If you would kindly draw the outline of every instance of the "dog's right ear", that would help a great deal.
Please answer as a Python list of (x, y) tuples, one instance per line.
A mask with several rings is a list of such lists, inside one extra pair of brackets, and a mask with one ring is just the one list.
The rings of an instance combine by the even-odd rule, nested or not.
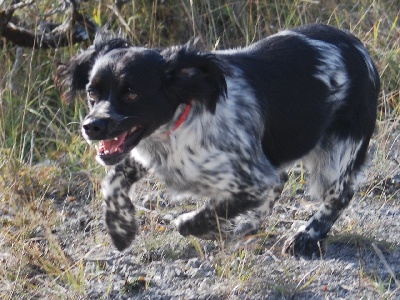
[(98, 54), (93, 45), (86, 50), (75, 57), (71, 59), (70, 63), (64, 64), (60, 64), (57, 69), (56, 73), (55, 80), (56, 87), (60, 90), (62, 99), (67, 103), (71, 103), (75, 99), (76, 91), (85, 89), (87, 83), (88, 83), (90, 71)]
[(70, 62), (66, 64), (59, 64), (56, 72), (55, 81), (56, 86), (61, 92), (61, 97), (65, 102), (70, 103), (74, 100), (77, 91), (85, 89), (89, 79), (90, 72), (97, 58), (109, 52), (114, 49), (131, 47), (131, 45), (128, 41), (122, 38), (116, 37), (114, 33), (104, 30), (100, 30), (95, 37), (93, 45), (73, 58), (72, 58)]

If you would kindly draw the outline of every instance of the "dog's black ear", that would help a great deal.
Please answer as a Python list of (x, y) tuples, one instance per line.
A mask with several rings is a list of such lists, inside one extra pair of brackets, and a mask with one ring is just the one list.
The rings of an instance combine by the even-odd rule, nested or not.
[(168, 95), (175, 97), (175, 101), (187, 103), (192, 100), (204, 103), (209, 110), (214, 114), (218, 100), (219, 99), (226, 96), (226, 85), (225, 76), (227, 72), (223, 67), (218, 58), (214, 55), (209, 53), (205, 54), (194, 51), (192, 51), (185, 46), (180, 48), (170, 48), (160, 53), (166, 61), (166, 69), (164, 70), (167, 80), (166, 87)]
[(89, 80), (89, 75), (96, 59), (100, 56), (104, 55), (114, 49), (130, 47), (130, 43), (124, 39), (116, 37), (114, 33), (104, 30), (100, 30), (96, 35), (93, 45), (73, 58), (72, 58), (70, 62), (66, 64), (59, 64), (55, 77), (55, 81), (56, 87), (62, 92), (62, 99), (68, 103), (72, 102), (74, 100), (76, 92), (85, 88)]
[(86, 85), (88, 82), (89, 73), (93, 65), (98, 53), (95, 50), (93, 45), (86, 50), (75, 57), (71, 59), (70, 63), (64, 64), (59, 64), (56, 73), (55, 78), (55, 82), (56, 86), (62, 93), (61, 97), (65, 102), (70, 103), (74, 100), (76, 91), (85, 89)]
[(131, 47), (131, 43), (127, 40), (123, 38), (117, 36), (114, 32), (105, 30), (106, 29), (100, 29), (96, 34), (94, 41), (94, 47), (96, 52), (99, 56), (107, 53), (114, 49), (125, 48)]

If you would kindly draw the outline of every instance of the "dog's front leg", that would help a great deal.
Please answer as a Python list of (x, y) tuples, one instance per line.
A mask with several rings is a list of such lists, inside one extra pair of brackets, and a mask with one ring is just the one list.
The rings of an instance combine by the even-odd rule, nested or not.
[(234, 194), (227, 200), (216, 201), (212, 200), (204, 207), (192, 212), (181, 215), (173, 222), (180, 233), (184, 236), (192, 235), (204, 239), (224, 239), (231, 236), (243, 236), (259, 229), (262, 219), (270, 213), (283, 188), (284, 180), (273, 187), (267, 188), (262, 194), (243, 192)]
[(273, 168), (268, 161), (262, 160), (252, 164), (244, 165), (243, 169), (239, 170), (236, 174), (244, 174), (243, 178), (236, 178), (231, 182), (221, 184), (217, 181), (215, 186), (230, 186), (232, 191), (227, 196), (227, 189), (223, 190), (224, 198), (219, 200), (213, 199), (206, 205), (198, 210), (180, 215), (174, 222), (174, 224), (183, 236), (191, 235), (206, 239), (216, 239), (246, 235), (259, 229), (262, 219), (271, 212), (274, 204), (279, 197), (287, 178), (286, 174), (279, 175), (277, 171)]
[(188, 213), (182, 215), (177, 218), (174, 223), (180, 233), (184, 236), (192, 235), (204, 239), (217, 239), (228, 233), (233, 230), (232, 225), (229, 220), (250, 209), (257, 207), (261, 204), (260, 200), (254, 198), (252, 195), (244, 193), (238, 193), (240, 194), (235, 194), (228, 200), (222, 200), (218, 201), (212, 200), (206, 205), (198, 210)]
[(128, 195), (131, 187), (134, 183), (144, 176), (147, 172), (143, 167), (138, 164), (131, 158), (127, 158), (108, 173), (102, 183), (102, 195), (106, 205), (105, 212), (105, 217), (107, 229), (116, 248), (121, 251), (125, 249), (130, 245), (136, 234), (137, 230), (137, 225), (135, 217), (135, 209)]

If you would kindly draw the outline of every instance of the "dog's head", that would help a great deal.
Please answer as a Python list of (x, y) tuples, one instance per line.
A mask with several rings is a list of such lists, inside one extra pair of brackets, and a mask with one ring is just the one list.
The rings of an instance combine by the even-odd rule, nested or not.
[(86, 89), (90, 110), (82, 124), (82, 131), (87, 142), (100, 141), (97, 148), (99, 161), (107, 165), (114, 165), (123, 159), (139, 142), (147, 137), (160, 127), (171, 122), (179, 105), (184, 103), (197, 102), (212, 113), (215, 111), (218, 100), (226, 94), (225, 72), (219, 60), (212, 54), (202, 53), (192, 50), (187, 46), (173, 47), (162, 50), (155, 50), (131, 46), (126, 40), (114, 37), (107, 33), (101, 33), (96, 36), (94, 45), (73, 59), (69, 63), (58, 68), (56, 78), (56, 83), (63, 92), (63, 98), (70, 101), (74, 98), (76, 90)]

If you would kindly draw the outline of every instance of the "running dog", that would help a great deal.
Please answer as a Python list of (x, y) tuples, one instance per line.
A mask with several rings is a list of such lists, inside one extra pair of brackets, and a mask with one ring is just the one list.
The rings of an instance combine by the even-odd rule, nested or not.
[(135, 220), (135, 209), (127, 193), (132, 185), (150, 171), (173, 191), (180, 194), (208, 197), (210, 201), (202, 208), (179, 216), (174, 223), (181, 234), (210, 239), (234, 232), (244, 218), (249, 215), (255, 230), (270, 212), (285, 184), (284, 168), (297, 160), (302, 160), (309, 171), (310, 194), (323, 202), (320, 208), (302, 228), (285, 243), (284, 251), (291, 254), (308, 256), (319, 252), (318, 242), (326, 237), (331, 227), (349, 203), (357, 186), (357, 178), (365, 161), (368, 145), (374, 130), (380, 81), (376, 67), (362, 43), (351, 34), (326, 25), (314, 24), (280, 32), (244, 48), (207, 52), (194, 49), (188, 45), (157, 49), (133, 46), (126, 40), (102, 31), (97, 35), (93, 45), (58, 69), (57, 82), (66, 99), (72, 99), (76, 91), (86, 89), (90, 110), (82, 124), (82, 132), (85, 139), (97, 147), (97, 161), (112, 168), (102, 183), (102, 192), (106, 207), (105, 215), (107, 228), (116, 247), (120, 250), (127, 248), (134, 238), (138, 227)]

